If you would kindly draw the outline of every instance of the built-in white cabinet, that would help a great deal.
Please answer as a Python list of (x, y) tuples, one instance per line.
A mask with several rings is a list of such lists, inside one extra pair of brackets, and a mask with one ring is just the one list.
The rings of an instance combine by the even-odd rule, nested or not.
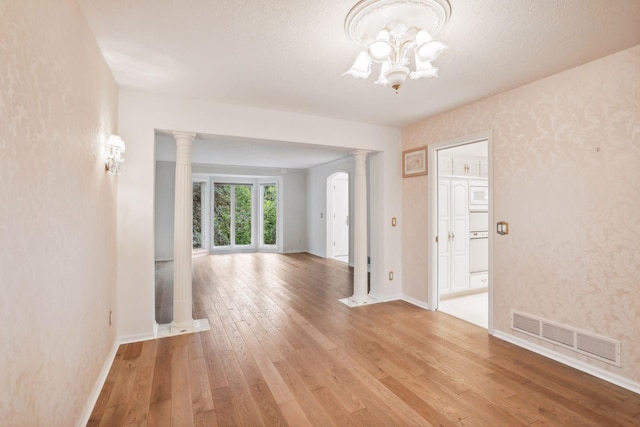
[(438, 207), (439, 211), (438, 232), (438, 285), (440, 295), (469, 289), (469, 236), (468, 181), (444, 178), (438, 178)]
[(479, 168), (480, 174), (479, 172), (480, 177), (488, 178), (488, 160), (486, 159), (482, 159), (479, 161), (479, 165), (480, 169)]
[(474, 273), (470, 274), (469, 287), (473, 289), (476, 288), (486, 288), (488, 285), (488, 272), (482, 272), (478, 273)]
[(452, 157), (438, 156), (438, 172), (439, 176), (449, 176), (453, 175), (452, 166)]
[(488, 219), (489, 199), (488, 178), (489, 172), (488, 167), (487, 146), (481, 147), (475, 143), (438, 151), (437, 157), (438, 171), (438, 232), (437, 249), (438, 256), (437, 269), (438, 291), (440, 296), (460, 294), (487, 287), (488, 283)]
[(467, 156), (457, 156), (453, 157), (443, 156), (439, 156), (438, 167), (438, 174), (441, 176), (448, 176), (469, 177), (473, 178), (478, 177), (488, 177), (488, 160), (484, 157), (465, 155)]
[(463, 176), (471, 176), (476, 177), (480, 176), (480, 163), (479, 159), (467, 158), (459, 158), (457, 157), (452, 159), (452, 175)]

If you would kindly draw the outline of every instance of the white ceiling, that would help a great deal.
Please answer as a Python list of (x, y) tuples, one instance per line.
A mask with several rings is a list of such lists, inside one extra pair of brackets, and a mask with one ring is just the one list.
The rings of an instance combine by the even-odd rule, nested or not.
[(373, 85), (376, 75), (364, 80), (340, 75), (351, 66), (359, 50), (344, 33), (344, 18), (358, 0), (78, 0), (119, 86), (149, 92), (331, 117), (397, 127), (402, 127), (429, 116), (514, 88), (640, 43), (640, 0), (450, 0), (452, 11), (450, 21), (437, 37), (451, 48), (434, 63), (440, 70), (440, 78), (408, 81), (397, 95), (392, 89)]

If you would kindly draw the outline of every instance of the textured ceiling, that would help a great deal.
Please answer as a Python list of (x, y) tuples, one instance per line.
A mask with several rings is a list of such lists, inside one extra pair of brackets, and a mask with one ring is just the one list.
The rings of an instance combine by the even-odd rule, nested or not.
[(451, 0), (452, 18), (438, 37), (451, 48), (434, 64), (440, 68), (440, 78), (407, 82), (396, 96), (392, 89), (373, 85), (374, 76), (364, 80), (340, 76), (352, 63), (359, 50), (344, 33), (344, 19), (356, 0), (227, 0), (78, 0), (120, 87), (228, 103), (299, 112), (391, 126), (401, 127), (426, 117), (542, 78), (640, 43), (640, 0)]

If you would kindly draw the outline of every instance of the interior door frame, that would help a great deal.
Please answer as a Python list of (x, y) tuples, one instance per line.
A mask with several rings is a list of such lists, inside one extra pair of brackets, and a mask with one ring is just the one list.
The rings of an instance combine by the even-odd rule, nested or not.
[[(352, 176), (348, 170), (339, 169), (332, 172), (326, 179), (326, 218), (325, 237), (326, 243), (325, 258), (335, 258), (333, 246), (334, 218), (333, 220), (333, 198), (334, 194), (333, 183), (334, 179), (340, 174), (345, 174), (347, 177), (348, 188), (347, 195), (347, 209), (349, 213), (349, 218), (351, 218), (351, 185)], [(351, 234), (351, 219), (349, 221), (347, 243), (348, 265), (352, 265), (351, 254), (351, 247), (352, 243), (350, 238)]]
[(489, 248), (488, 295), (488, 333), (493, 335), (493, 285), (494, 281), (493, 274), (493, 248), (494, 236), (493, 229), (494, 225), (493, 214), (494, 209), (493, 182), (493, 155), (492, 130), (472, 135), (439, 142), (428, 145), (428, 167), (429, 173), (428, 177), (427, 218), (428, 223), (427, 238), (429, 243), (428, 270), (427, 284), (428, 288), (428, 310), (436, 310), (439, 302), (437, 264), (438, 266), (438, 249), (436, 239), (438, 232), (438, 151), (444, 149), (487, 140), (488, 154), (488, 186), (489, 196), (488, 213), (489, 231), (488, 244)]

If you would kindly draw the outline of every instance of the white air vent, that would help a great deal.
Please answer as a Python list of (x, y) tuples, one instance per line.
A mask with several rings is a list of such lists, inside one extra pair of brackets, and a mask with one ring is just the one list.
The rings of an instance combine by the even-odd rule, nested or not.
[(570, 349), (602, 361), (619, 366), (621, 365), (620, 354), (620, 342), (606, 337), (599, 336), (563, 325), (552, 322), (533, 316), (512, 310), (511, 323), (512, 329)]
[(576, 349), (583, 353), (607, 362), (615, 364), (619, 366), (620, 352), (620, 343), (616, 341), (587, 334), (581, 332), (577, 332)]
[(512, 328), (516, 329), (538, 336), (540, 335), (540, 321), (534, 318), (514, 312), (512, 312)]
[(570, 347), (574, 347), (574, 331), (570, 329), (552, 324), (543, 322), (542, 329), (542, 337), (554, 342), (562, 344)]

